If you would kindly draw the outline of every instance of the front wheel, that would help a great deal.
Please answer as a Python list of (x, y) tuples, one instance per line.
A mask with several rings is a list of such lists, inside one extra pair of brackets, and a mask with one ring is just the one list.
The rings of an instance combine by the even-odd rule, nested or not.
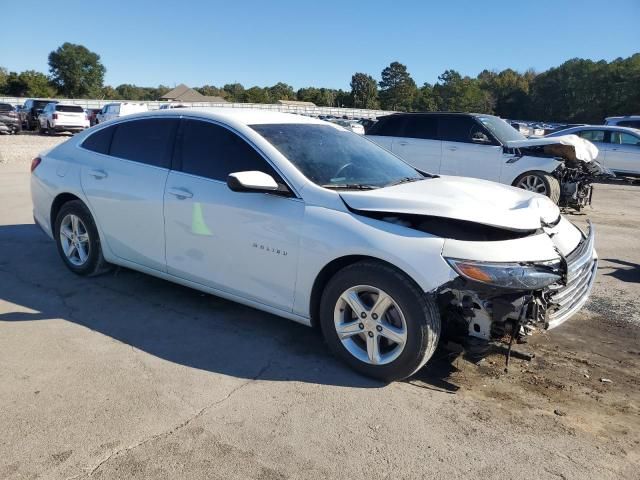
[(440, 316), (433, 300), (429, 297), (407, 276), (391, 266), (376, 261), (363, 261), (346, 267), (335, 275), (326, 287), (321, 300), (320, 321), (324, 337), (333, 352), (355, 370), (365, 375), (386, 381), (400, 380), (410, 376), (422, 367), (433, 355), (440, 335)]
[(560, 199), (560, 186), (559, 182), (556, 178), (544, 171), (530, 171), (522, 174), (514, 181), (513, 186), (544, 195), (548, 197), (556, 204), (558, 204)]

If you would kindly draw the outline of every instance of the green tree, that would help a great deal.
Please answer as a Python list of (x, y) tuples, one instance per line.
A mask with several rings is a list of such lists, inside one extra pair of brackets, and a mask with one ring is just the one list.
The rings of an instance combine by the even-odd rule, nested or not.
[(297, 91), (296, 96), (297, 100), (311, 102), (318, 106), (334, 106), (336, 96), (336, 92), (334, 90), (325, 88), (307, 87), (309, 88), (302, 88)]
[(224, 85), (223, 90), (226, 94), (226, 99), (231, 102), (241, 102), (245, 100), (243, 100), (245, 89), (243, 85), (239, 83), (235, 83), (229, 84)]
[(379, 108), (377, 82), (372, 76), (364, 73), (355, 73), (352, 77), (350, 85), (351, 87), (351, 94), (353, 106), (356, 108), (367, 108), (372, 109)]
[(424, 83), (422, 87), (421, 86), (414, 98), (413, 110), (422, 112), (429, 111), (437, 111), (437, 104), (432, 85), (428, 83)]
[(52, 83), (63, 96), (75, 98), (85, 98), (99, 95), (106, 70), (100, 61), (100, 56), (83, 46), (66, 42), (56, 50), (50, 53), (48, 59)]
[(478, 75), (477, 79), (482, 89), (489, 93), (495, 102), (494, 110), (497, 115), (507, 118), (514, 119), (525, 119), (530, 109), (529, 100), (529, 95), (530, 85), (536, 74), (532, 71), (528, 71), (523, 74), (511, 69), (507, 69), (498, 73), (491, 71), (485, 70)]
[(5, 90), (9, 74), (6, 68), (4, 67), (0, 67), (0, 94), (6, 94)]
[(195, 88), (195, 90), (202, 94), (206, 96), (217, 96), (222, 98), (226, 98), (227, 92), (221, 88), (210, 85), (203, 85), (205, 86)]
[(489, 92), (482, 89), (478, 80), (467, 77), (462, 77), (456, 70), (446, 70), (443, 74), (438, 77), (438, 81), (433, 88), (433, 92), (438, 110), (445, 111), (459, 111), (485, 113), (492, 113), (493, 108), (493, 100)]
[(278, 82), (277, 84), (271, 87), (268, 87), (269, 96), (272, 102), (275, 102), (279, 100), (295, 100), (296, 96), (292, 86), (282, 82)]
[(382, 71), (380, 83), (379, 81), (380, 91), (379, 95), (381, 104), (384, 109), (406, 111), (411, 109), (414, 98), (417, 92), (417, 87), (407, 70), (406, 66), (398, 62), (393, 62)]
[(56, 90), (50, 85), (49, 80), (43, 73), (32, 70), (28, 70), (18, 74), (14, 72), (9, 73), (6, 79), (5, 89), (6, 95), (21, 97), (33, 97), (50, 98), (56, 96)]
[(102, 87), (99, 96), (100, 99), (105, 99), (114, 100), (119, 99), (121, 98), (116, 90), (112, 87), (107, 85)]
[(244, 102), (253, 103), (270, 103), (270, 98), (269, 93), (267, 89), (256, 86), (246, 89), (243, 99)]

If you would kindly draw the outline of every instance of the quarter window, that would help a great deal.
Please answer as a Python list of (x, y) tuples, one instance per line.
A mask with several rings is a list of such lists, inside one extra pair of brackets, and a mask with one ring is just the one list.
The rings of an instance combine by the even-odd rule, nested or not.
[(178, 119), (166, 119), (152, 118), (121, 123), (115, 126), (109, 154), (113, 156), (163, 168), (169, 168), (175, 131), (178, 124)]
[(105, 128), (99, 130), (91, 135), (82, 143), (82, 147), (89, 150), (102, 154), (108, 154), (113, 134), (116, 127), (112, 126), (113, 127)]
[(280, 178), (273, 169), (255, 149), (239, 136), (224, 127), (207, 122), (184, 119), (178, 147), (178, 154), (181, 161), (181, 170), (186, 173), (221, 181), (225, 181), (230, 173), (245, 171), (260, 171), (271, 175), (277, 182)]
[(626, 121), (621, 121), (616, 124), (620, 126), (635, 128), (640, 130), (640, 120), (624, 120)]

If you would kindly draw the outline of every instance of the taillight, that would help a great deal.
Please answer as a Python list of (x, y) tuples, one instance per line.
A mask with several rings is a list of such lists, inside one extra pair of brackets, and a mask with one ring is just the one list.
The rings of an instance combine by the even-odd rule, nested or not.
[(58, 119), (58, 115), (57, 113), (53, 113), (52, 115), (52, 119), (56, 120)]
[(38, 167), (41, 162), (42, 161), (40, 157), (36, 157), (32, 159), (30, 170), (32, 174), (37, 167)]

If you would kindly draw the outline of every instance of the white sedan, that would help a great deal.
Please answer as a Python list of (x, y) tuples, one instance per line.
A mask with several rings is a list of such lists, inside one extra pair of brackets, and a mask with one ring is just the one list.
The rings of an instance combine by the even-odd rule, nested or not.
[(593, 230), (583, 233), (560, 215), (558, 207), (542, 195), (477, 179), (435, 176), (421, 173), (377, 145), (334, 124), (300, 116), (264, 111), (221, 109), (180, 109), (134, 115), (89, 129), (33, 160), (31, 189), (36, 223), (55, 241), (63, 263), (77, 275), (93, 275), (117, 264), (229, 299), (311, 326), (319, 325), (328, 344), (340, 358), (361, 373), (389, 381), (409, 377), (428, 361), (443, 335), (481, 339), (520, 338), (537, 327), (552, 328), (570, 318), (586, 301), (597, 270)]

